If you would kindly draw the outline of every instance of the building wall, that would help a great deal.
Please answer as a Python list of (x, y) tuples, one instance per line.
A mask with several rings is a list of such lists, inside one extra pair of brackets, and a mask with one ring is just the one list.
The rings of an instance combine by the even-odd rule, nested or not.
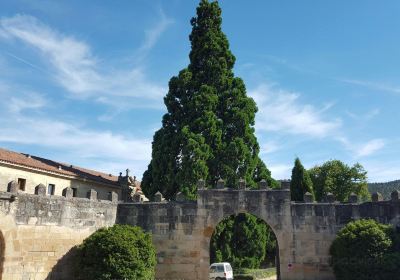
[(5, 244), (3, 269), (2, 280), (26, 279), (39, 280), (65, 280), (74, 279), (72, 263), (74, 250), (74, 246), (81, 244), (83, 240), (99, 228), (106, 226), (112, 226), (115, 222), (117, 203), (109, 201), (96, 201), (83, 198), (75, 198), (67, 199), (63, 197), (30, 195), (32, 194), (17, 194), (15, 202), (11, 194), (0, 192), (0, 232), (4, 237)]
[(63, 190), (68, 187), (77, 188), (77, 197), (86, 197), (87, 192), (93, 189), (97, 191), (99, 199), (108, 200), (108, 194), (113, 191), (117, 193), (119, 198), (121, 196), (121, 192), (120, 188), (115, 188), (94, 182), (85, 181), (72, 178), (68, 178), (54, 174), (50, 174), (42, 172), (19, 168), (0, 165), (0, 191), (7, 191), (8, 185), (13, 180), (17, 182), (19, 177), (20, 178), (26, 179), (25, 193), (35, 194), (35, 187), (40, 184), (46, 185), (46, 194), (47, 192), (47, 188), (49, 184), (55, 184), (55, 191), (54, 195), (62, 196)]

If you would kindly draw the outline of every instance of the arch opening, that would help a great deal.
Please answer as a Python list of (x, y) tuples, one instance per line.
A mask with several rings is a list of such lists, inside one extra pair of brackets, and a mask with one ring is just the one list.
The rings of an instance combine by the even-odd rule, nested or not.
[(252, 214), (246, 213), (238, 213), (226, 217), (217, 224), (211, 237), (209, 249), (210, 264), (224, 262), (229, 262), (232, 266), (235, 275), (242, 274), (249, 274), (254, 276), (258, 279), (280, 279), (279, 254), (279, 247), (277, 238), (272, 228), (263, 220)]
[(0, 232), (0, 280), (2, 279), (4, 263), (5, 255), (5, 244), (4, 237), (1, 231)]

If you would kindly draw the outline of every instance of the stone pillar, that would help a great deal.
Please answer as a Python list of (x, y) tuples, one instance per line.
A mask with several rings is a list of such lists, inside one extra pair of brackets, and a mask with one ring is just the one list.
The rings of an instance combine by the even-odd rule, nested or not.
[(87, 192), (87, 198), (90, 200), (97, 200), (97, 192), (93, 189), (91, 189), (91, 190)]
[(41, 196), (45, 196), (46, 194), (46, 186), (42, 184), (39, 184), (39, 185), (35, 187), (35, 194)]
[(358, 203), (358, 197), (355, 193), (351, 193), (349, 197), (349, 203)]
[(200, 190), (205, 189), (205, 181), (203, 179), (199, 179), (201, 180), (198, 180), (197, 185), (197, 189)]
[(305, 203), (312, 203), (313, 201), (313, 195), (309, 192), (307, 192), (305, 193), (303, 198)]
[(239, 190), (245, 190), (246, 188), (246, 181), (243, 179), (239, 179)]
[(268, 182), (265, 180), (263, 179), (258, 183), (259, 189), (263, 190), (267, 190), (268, 188)]
[(220, 178), (217, 182), (217, 189), (224, 189), (225, 188), (225, 184), (224, 180)]
[(73, 197), (73, 189), (70, 187), (68, 187), (64, 189), (63, 192), (63, 196), (67, 198), (68, 199), (74, 198)]
[(290, 189), (290, 180), (282, 180), (281, 183), (281, 189), (287, 190)]
[(394, 202), (398, 202), (399, 200), (400, 192), (398, 190), (394, 190), (391, 194), (391, 200)]
[(14, 180), (10, 182), (8, 188), (8, 192), (13, 193), (17, 193), (19, 188), (19, 187), (18, 183)]
[(159, 202), (163, 201), (163, 195), (158, 191), (155, 195), (155, 202)]
[(334, 203), (335, 201), (335, 196), (331, 193), (330, 192), (326, 194), (326, 202), (330, 203)]
[(178, 192), (176, 195), (175, 200), (179, 202), (181, 202), (186, 201), (186, 197), (185, 196), (182, 192)]
[(372, 201), (372, 202), (376, 202), (383, 201), (383, 197), (382, 194), (378, 193), (380, 192), (376, 192), (374, 193), (373, 193), (371, 197)]
[(137, 203), (142, 202), (140, 193), (136, 192), (132, 197), (133, 202)]

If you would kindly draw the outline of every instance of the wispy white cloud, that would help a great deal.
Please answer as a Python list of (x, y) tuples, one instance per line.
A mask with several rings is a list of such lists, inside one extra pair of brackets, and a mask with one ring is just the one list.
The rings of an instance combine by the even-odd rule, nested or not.
[(26, 109), (38, 109), (44, 107), (47, 103), (46, 99), (41, 95), (37, 93), (31, 92), (29, 93), (25, 93), (21, 95), (23, 96), (18, 97), (14, 96), (10, 98), (10, 99), (7, 103), (8, 109), (13, 113), (18, 113)]
[(355, 120), (367, 121), (372, 119), (380, 114), (381, 110), (379, 108), (375, 108), (363, 114), (358, 114), (348, 111), (346, 112), (348, 116)]
[[(53, 70), (54, 76), (57, 82), (76, 97), (81, 98), (95, 97), (98, 101), (112, 105), (125, 106), (132, 104), (139, 106), (143, 104), (147, 105), (151, 102), (156, 103), (159, 108), (162, 98), (166, 91), (165, 88), (148, 80), (142, 68), (137, 68), (117, 71), (109, 70), (109, 68), (101, 67), (88, 44), (71, 36), (63, 34), (55, 30), (44, 24), (34, 17), (25, 15), (18, 15), (8, 18), (2, 18), (0, 21), (0, 31), (8, 36), (2, 36), (9, 39), (17, 40), (31, 46), (42, 54), (42, 59), (50, 64)], [(144, 50), (149, 50), (155, 43), (160, 34), (166, 27), (169, 21), (165, 19), (156, 31), (148, 32), (147, 38), (142, 48)], [(126, 102), (127, 97), (131, 99), (131, 102)]]
[(289, 179), (291, 175), (291, 171), (292, 167), (291, 165), (281, 164), (271, 164), (267, 166), (271, 172), (273, 178), (280, 180), (281, 179)]
[(400, 87), (391, 85), (386, 83), (378, 82), (374, 82), (362, 80), (352, 79), (346, 79), (340, 78), (336, 80), (350, 84), (361, 86), (370, 89), (374, 90), (383, 91), (395, 94), (400, 94)]
[(259, 109), (257, 116), (256, 129), (260, 131), (277, 131), (289, 134), (297, 134), (321, 138), (330, 135), (338, 129), (341, 125), (341, 119), (334, 119), (328, 120), (322, 114), (332, 106), (330, 105), (320, 110), (309, 104), (303, 104), (300, 99), (300, 94), (286, 91), (267, 84), (262, 84), (255, 89), (249, 92), (249, 95), (255, 99)]
[(266, 154), (270, 154), (275, 152), (281, 149), (281, 144), (280, 146), (278, 142), (272, 140), (261, 143), (260, 152), (261, 155)]
[(346, 149), (350, 150), (353, 154), (354, 157), (358, 158), (370, 156), (377, 152), (385, 147), (385, 140), (380, 138), (370, 140), (361, 144), (354, 143), (346, 138), (344, 137), (337, 137), (336, 140), (340, 142), (344, 145)]

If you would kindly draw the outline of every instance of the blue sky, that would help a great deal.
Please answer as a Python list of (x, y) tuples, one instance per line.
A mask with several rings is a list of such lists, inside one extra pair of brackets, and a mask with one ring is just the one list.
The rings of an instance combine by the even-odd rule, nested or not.
[[(150, 159), (153, 132), (161, 126), (161, 118), (165, 111), (163, 97), (168, 89), (168, 80), (188, 64), (190, 21), (198, 2), (183, 0), (155, 1), (141, 0), (119, 1), (54, 1), (2, 0), (0, 4), (0, 141), (1, 147), (117, 174), (129, 167), (140, 179)], [(383, 2), (367, 0), (341, 1), (274, 1), (256, 0), (247, 2), (236, 0), (220, 1), (223, 11), (223, 30), (227, 34), (232, 50), (236, 57), (235, 74), (244, 79), (249, 95), (255, 99), (259, 109), (256, 120), (256, 132), (261, 148), (261, 156), (276, 179), (289, 178), (294, 159), (297, 155), (307, 168), (331, 159), (339, 159), (349, 164), (360, 162), (368, 171), (370, 181), (386, 181), (400, 178), (400, 132), (398, 128), (400, 96), (400, 16), (400, 2), (387, 0)]]

